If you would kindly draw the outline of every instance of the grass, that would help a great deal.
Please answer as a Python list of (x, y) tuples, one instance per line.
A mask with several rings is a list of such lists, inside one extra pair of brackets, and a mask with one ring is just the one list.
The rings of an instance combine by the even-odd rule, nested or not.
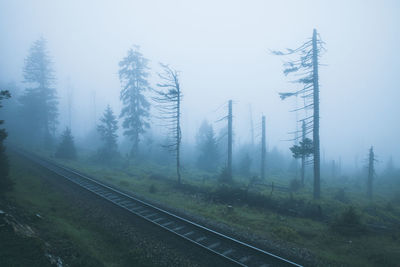
[[(112, 233), (106, 231), (96, 223), (89, 220), (83, 210), (72, 206), (70, 204), (63, 194), (52, 190), (52, 186), (47, 182), (40, 178), (48, 175), (45, 171), (18, 157), (11, 156), (10, 160), (11, 164), (11, 171), (10, 175), (15, 183), (14, 190), (7, 194), (7, 199), (26, 212), (26, 216), (33, 225), (35, 229), (42, 233), (44, 239), (51, 244), (55, 244), (59, 252), (65, 255), (60, 255), (71, 266), (125, 266), (129, 265), (144, 266), (153, 266), (154, 262), (146, 256), (144, 251), (139, 247), (134, 247), (130, 250), (127, 243), (113, 236)], [(16, 250), (12, 250), (9, 255), (4, 255), (4, 251), (0, 249), (0, 259), (5, 257), (13, 263), (1, 264), (3, 266), (46, 266), (46, 264), (26, 264), (24, 262), (19, 265), (20, 259), (11, 253), (16, 253)], [(39, 249), (41, 243), (35, 239), (31, 239), (32, 245), (32, 249), (27, 251), (33, 251), (37, 254), (44, 251)], [(29, 259), (29, 255), (23, 255), (19, 254), (21, 259)], [(44, 219), (37, 219), (36, 213), (40, 215)], [(3, 245), (3, 235), (1, 244)]]
[[(239, 202), (229, 203), (210, 200), (207, 196), (219, 188), (214, 175), (187, 169), (183, 171), (184, 186), (178, 187), (175, 182), (173, 168), (144, 161), (136, 162), (125, 168), (112, 168), (95, 164), (83, 158), (79, 161), (59, 161), (68, 166), (74, 168), (132, 193), (172, 207), (208, 218), (217, 222), (226, 224), (242, 232), (249, 232), (256, 235), (261, 239), (274, 240), (285, 243), (287, 247), (307, 248), (321, 261), (321, 265), (330, 264), (334, 266), (396, 266), (400, 259), (400, 228), (395, 228), (390, 232), (377, 232), (369, 231), (360, 235), (345, 235), (333, 230), (332, 225), (350, 205), (355, 206), (363, 224), (367, 223), (397, 225), (400, 221), (400, 210), (398, 205), (388, 206), (389, 201), (380, 195), (376, 196), (374, 203), (366, 200), (363, 193), (359, 191), (338, 192), (342, 185), (324, 186), (323, 197), (320, 201), (314, 201), (310, 198), (311, 194), (311, 188), (307, 187), (292, 195), (285, 192), (274, 191), (270, 203), (283, 207), (255, 208)], [(300, 216), (291, 216), (286, 212), (288, 204), (294, 211), (302, 209), (306, 210)], [(256, 188), (257, 192), (265, 197), (269, 196), (271, 188)], [(236, 182), (238, 188), (246, 186), (246, 180), (240, 177)], [(317, 208), (321, 210), (322, 217), (307, 215), (314, 213)], [(279, 184), (279, 177), (273, 177), (273, 181)], [(232, 204), (233, 209), (228, 209), (227, 204)]]

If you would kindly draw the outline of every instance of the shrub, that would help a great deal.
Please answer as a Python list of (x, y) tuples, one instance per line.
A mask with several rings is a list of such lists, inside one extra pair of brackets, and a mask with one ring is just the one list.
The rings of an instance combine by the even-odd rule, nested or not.
[(361, 215), (356, 211), (354, 207), (350, 206), (342, 213), (335, 219), (332, 225), (332, 229), (337, 232), (342, 234), (351, 235), (357, 235), (365, 232), (365, 228), (361, 221)]

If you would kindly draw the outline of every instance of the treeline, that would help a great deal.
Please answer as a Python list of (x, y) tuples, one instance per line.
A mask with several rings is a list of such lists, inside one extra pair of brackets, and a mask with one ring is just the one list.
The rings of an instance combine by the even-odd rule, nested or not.
[[(161, 72), (157, 73), (158, 81), (154, 89), (150, 84), (149, 79), (151, 71), (148, 65), (149, 61), (141, 52), (138, 46), (131, 47), (118, 64), (119, 70), (121, 111), (117, 112), (108, 105), (97, 124), (96, 130), (101, 142), (96, 145), (97, 151), (93, 159), (99, 162), (112, 164), (121, 160), (126, 162), (146, 158), (158, 161), (175, 162), (177, 179), (181, 183), (182, 158), (185, 164), (192, 164), (205, 171), (219, 173), (219, 178), (225, 182), (232, 182), (233, 173), (247, 177), (258, 176), (263, 180), (270, 174), (286, 176), (291, 172), (294, 178), (299, 173), (301, 186), (305, 185), (306, 165), (310, 165), (313, 179), (313, 195), (315, 199), (320, 198), (321, 172), (319, 128), (319, 60), (324, 49), (323, 42), (314, 29), (312, 38), (297, 48), (281, 52), (276, 50), (273, 54), (283, 56), (298, 56), (298, 59), (285, 62), (283, 74), (288, 75), (294, 73), (296, 78), (293, 82), (299, 83), (301, 87), (298, 91), (279, 93), (282, 100), (292, 96), (304, 98), (304, 106), (295, 110), (303, 117), (297, 122), (302, 130), (295, 131), (294, 144), (290, 149), (293, 159), (275, 149), (266, 150), (266, 121), (264, 115), (260, 120), (262, 124), (262, 131), (260, 139), (250, 144), (238, 145), (233, 150), (234, 136), (234, 109), (231, 100), (227, 101), (227, 114), (221, 119), (227, 123), (217, 135), (213, 125), (205, 120), (201, 125), (196, 135), (196, 144), (184, 144), (186, 148), (182, 151), (182, 145), (181, 108), (185, 90), (181, 86), (179, 72), (167, 64), (160, 64)], [(72, 128), (59, 129), (59, 105), (53, 61), (44, 38), (40, 38), (31, 45), (24, 63), (23, 76), (24, 90), (19, 90), (16, 85), (4, 85), (14, 95), (1, 115), (6, 119), (8, 128), (12, 132), (13, 138), (18, 144), (38, 146), (53, 152), (56, 157), (75, 160), (78, 155)], [(374, 172), (372, 164), (375, 160), (370, 161), (368, 179), (368, 196), (372, 198), (372, 187)], [(156, 133), (150, 124), (152, 116), (158, 120), (165, 133)], [(125, 156), (119, 148), (119, 127), (125, 138), (123, 144)], [(1, 144), (6, 136), (1, 133)], [(307, 115), (309, 110), (313, 115)]]
[[(129, 140), (130, 148), (127, 154), (129, 158), (147, 157), (157, 159), (160, 155), (168, 160), (169, 157), (158, 148), (159, 143), (176, 158), (178, 178), (180, 169), (181, 153), (185, 155), (185, 161), (190, 163), (205, 171), (212, 172), (219, 172), (226, 164), (226, 160), (228, 137), (234, 134), (227, 132), (228, 125), (217, 134), (214, 129), (212, 124), (204, 120), (196, 135), (196, 144), (185, 144), (185, 151), (181, 151), (182, 134), (181, 127), (181, 103), (183, 95), (179, 80), (179, 72), (168, 65), (160, 64), (163, 72), (158, 73), (159, 81), (155, 89), (151, 87), (148, 79), (151, 73), (148, 65), (148, 61), (140, 51), (139, 46), (133, 46), (119, 63), (119, 77), (121, 84), (120, 98), (123, 108), (118, 114), (108, 105), (97, 124), (96, 130), (102, 143), (97, 145), (96, 160), (103, 162), (112, 162), (121, 157), (118, 147), (118, 128), (122, 128), (124, 137)], [(68, 159), (74, 159), (78, 156), (75, 145), (73, 130), (68, 127), (60, 130), (59, 111), (59, 104), (56, 86), (56, 77), (53, 66), (53, 60), (47, 48), (47, 44), (45, 38), (41, 38), (32, 44), (24, 63), (23, 72), (23, 84), (27, 86), (21, 91), (16, 84), (2, 85), (12, 91), (14, 96), (8, 103), (1, 115), (6, 119), (8, 128), (13, 133), (12, 137), (18, 144), (42, 147), (53, 152), (56, 157)], [(258, 152), (258, 148), (247, 145), (237, 146), (237, 152), (234, 152), (234, 172), (244, 175), (258, 174), (260, 168), (252, 166), (261, 164), (253, 158)], [(271, 170), (281, 169), (283, 165), (288, 165), (288, 159), (275, 149), (269, 152), (269, 156), (263, 155), (267, 162), (271, 162)], [(153, 116), (161, 121), (161, 126), (167, 130), (167, 135), (156, 133), (150, 128), (150, 109), (152, 105), (156, 112)], [(189, 153), (195, 156), (186, 157)], [(231, 146), (234, 141), (230, 140)]]

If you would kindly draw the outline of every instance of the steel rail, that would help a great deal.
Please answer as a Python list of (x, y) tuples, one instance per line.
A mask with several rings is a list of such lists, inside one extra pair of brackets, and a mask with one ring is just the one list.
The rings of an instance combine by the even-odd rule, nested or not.
[(301, 265), (236, 239), (223, 234), (165, 210), (130, 195), (76, 171), (49, 160), (18, 149), (17, 153), (60, 176), (93, 193), (134, 214), (149, 222), (162, 228), (212, 253), (222, 257), (231, 263), (241, 266), (258, 266), (262, 267), (273, 266), (301, 266)]

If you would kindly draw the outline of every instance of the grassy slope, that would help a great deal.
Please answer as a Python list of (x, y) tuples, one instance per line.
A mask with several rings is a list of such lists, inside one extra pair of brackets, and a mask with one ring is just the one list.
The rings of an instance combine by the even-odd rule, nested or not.
[[(66, 252), (69, 255), (58, 255), (67, 260), (70, 266), (125, 266), (133, 264), (137, 266), (152, 266), (152, 261), (146, 258), (140, 248), (128, 249), (123, 241), (118, 240), (109, 233), (104, 231), (88, 220), (82, 219), (86, 217), (84, 213), (75, 207), (71, 207), (62, 194), (51, 190), (51, 186), (38, 177), (49, 175), (44, 171), (17, 157), (11, 157), (11, 176), (15, 183), (14, 191), (8, 194), (8, 199), (17, 204), (17, 206), (26, 211), (28, 218), (33, 221), (33, 226), (45, 235), (45, 240), (52, 244), (56, 244), (57, 248), (62, 254)], [(13, 266), (33, 266), (35, 265), (17, 264)], [(44, 219), (37, 219), (36, 214), (40, 214)], [(12, 251), (8, 258), (13, 258)], [(29, 257), (29, 255), (22, 255), (22, 258)]]
[[(168, 179), (168, 174), (173, 177), (171, 169), (153, 164), (145, 163), (133, 164), (123, 171), (93, 164), (86, 162), (60, 161), (64, 164), (82, 171), (123, 189), (170, 206), (176, 208), (191, 212), (231, 226), (239, 230), (255, 233), (262, 239), (284, 240), (288, 246), (304, 247), (308, 249), (324, 262), (328, 262), (333, 265), (366, 266), (395, 266), (400, 260), (399, 246), (400, 247), (398, 228), (396, 233), (371, 233), (359, 236), (343, 235), (333, 232), (328, 224), (322, 221), (283, 215), (270, 211), (251, 208), (245, 205), (236, 205), (233, 212), (227, 212), (227, 206), (205, 200), (195, 194), (185, 193), (175, 187), (172, 179)], [(333, 191), (326, 190), (327, 197), (316, 203), (332, 213), (343, 211), (348, 205), (342, 203), (331, 198)], [(375, 210), (387, 217), (393, 217), (399, 221), (399, 207), (395, 207), (395, 212), (389, 212), (385, 210), (383, 201), (379, 200), (375, 206)], [(211, 181), (203, 182), (199, 179), (190, 180), (186, 179), (186, 182), (206, 188), (210, 190), (217, 185)], [(361, 207), (363, 202), (361, 197), (356, 194), (352, 198), (352, 204)], [(383, 219), (379, 216), (373, 216), (367, 213), (363, 213), (363, 218), (377, 222)], [(306, 201), (310, 201), (308, 192), (296, 194), (295, 198), (302, 198)], [(288, 194), (276, 192), (274, 198), (288, 199)], [(186, 172), (186, 178), (192, 176), (199, 178), (200, 174)]]

